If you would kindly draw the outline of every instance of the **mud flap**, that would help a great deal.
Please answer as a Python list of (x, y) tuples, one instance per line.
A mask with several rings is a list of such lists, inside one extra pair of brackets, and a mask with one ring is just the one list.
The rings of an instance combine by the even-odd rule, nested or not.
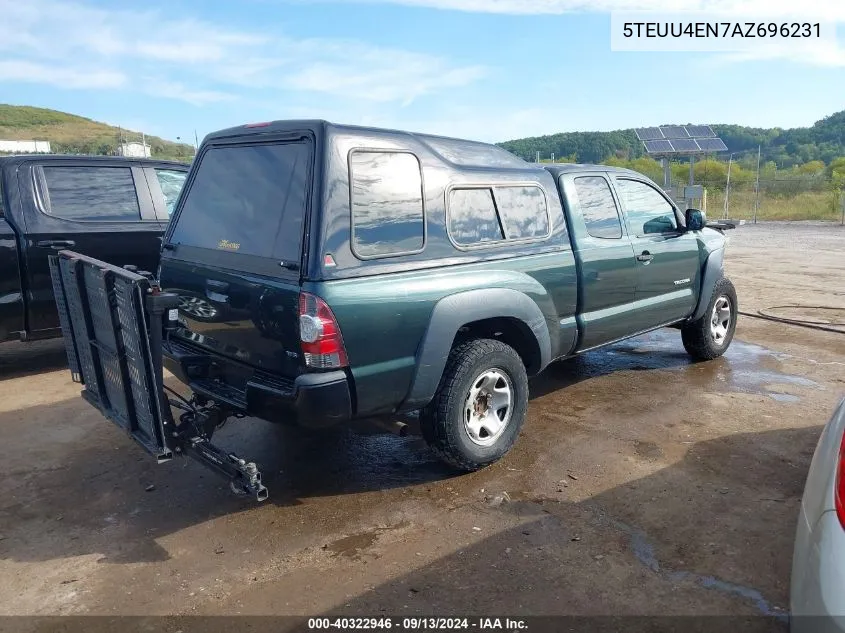
[(178, 296), (161, 292), (152, 276), (125, 269), (70, 251), (62, 251), (50, 259), (51, 275), (72, 378), (83, 385), (82, 397), (111, 421), (125, 431), (147, 452), (160, 462), (168, 460), (176, 454), (189, 455), (231, 480), (232, 485), (262, 500), (268, 496), (255, 465), (221, 450), (210, 443), (212, 432), (230, 413), (219, 407), (192, 407), (175, 422), (163, 383), (162, 343), (168, 312), (178, 305)]

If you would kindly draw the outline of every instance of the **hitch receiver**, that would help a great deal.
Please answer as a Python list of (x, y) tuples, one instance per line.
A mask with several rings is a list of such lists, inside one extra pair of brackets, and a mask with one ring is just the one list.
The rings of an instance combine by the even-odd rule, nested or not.
[(174, 452), (188, 455), (212, 470), (229, 479), (232, 490), (240, 495), (251, 495), (259, 502), (268, 499), (268, 491), (261, 481), (261, 475), (254, 462), (248, 462), (233, 453), (228, 453), (211, 443), (211, 438), (215, 429), (223, 425), (233, 413), (216, 405), (200, 407), (194, 398), (191, 402), (193, 410), (185, 413), (180, 418), (180, 422), (174, 435), (176, 442)]

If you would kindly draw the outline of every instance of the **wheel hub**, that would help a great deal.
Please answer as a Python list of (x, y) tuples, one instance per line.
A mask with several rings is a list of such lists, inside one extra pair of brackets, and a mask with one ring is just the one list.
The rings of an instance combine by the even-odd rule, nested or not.
[(472, 442), (481, 446), (489, 446), (495, 443), (502, 434), (510, 421), (514, 394), (511, 378), (502, 370), (494, 368), (486, 370), (476, 377), (467, 395), (464, 410), (464, 419), (465, 431)]
[(730, 300), (725, 296), (720, 296), (714, 303), (710, 321), (710, 331), (712, 339), (716, 345), (722, 345), (726, 342), (727, 335), (731, 325), (732, 315), (732, 308)]

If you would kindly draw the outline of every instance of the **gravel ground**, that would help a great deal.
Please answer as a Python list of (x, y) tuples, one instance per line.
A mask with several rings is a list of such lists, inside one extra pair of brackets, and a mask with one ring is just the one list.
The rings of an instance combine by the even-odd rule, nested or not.
[[(5, 458), (0, 466), (0, 615), (340, 614), (659, 615), (786, 615), (793, 534), (804, 479), (819, 432), (845, 391), (845, 339), (841, 335), (742, 317), (733, 346), (721, 360), (690, 364), (676, 330), (663, 330), (553, 366), (532, 382), (528, 420), (517, 446), (507, 458), (480, 473), (456, 477), (434, 459), (419, 437), (345, 431), (310, 436), (255, 420), (236, 421), (220, 432), (220, 443), (260, 462), (272, 498), (261, 505), (231, 497), (226, 484), (188, 460), (153, 465), (134, 444), (80, 399), (64, 365), (61, 341), (0, 348), (0, 440)], [(787, 304), (845, 306), (845, 230), (841, 226), (767, 223), (732, 230), (725, 263), (746, 312)], [(766, 630), (786, 628), (767, 619)]]

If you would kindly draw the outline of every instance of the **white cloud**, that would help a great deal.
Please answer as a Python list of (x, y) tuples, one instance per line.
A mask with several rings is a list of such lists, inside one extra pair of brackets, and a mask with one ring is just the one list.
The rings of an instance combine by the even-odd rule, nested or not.
[(822, 41), (807, 44), (799, 50), (787, 47), (775, 47), (767, 49), (743, 51), (721, 55), (714, 60), (716, 64), (777, 60), (790, 61), (797, 61), (801, 63), (830, 68), (845, 68), (845, 47), (836, 42), (829, 42)]
[(468, 12), (522, 15), (559, 14), (575, 12), (608, 13), (614, 11), (660, 11), (664, 12), (691, 11), (725, 12), (740, 15), (763, 15), (767, 16), (796, 14), (821, 17), (836, 21), (845, 21), (845, 4), (836, 0), (803, 0), (798, 5), (792, 0), (328, 0), (349, 3), (379, 3)]
[(237, 100), (236, 94), (215, 90), (192, 89), (179, 82), (154, 77), (142, 79), (137, 86), (144, 93), (151, 96), (179, 100), (198, 106), (214, 103)]
[[(662, 15), (691, 12), (736, 16), (737, 20), (798, 19), (802, 21), (821, 21), (831, 24), (845, 24), (845, 0), (802, 0), (799, 4), (792, 0), (325, 0), (346, 3), (376, 3), (465, 12), (519, 15), (554, 15), (568, 13), (608, 13), (630, 11), (644, 11), (657, 12)], [(823, 67), (845, 67), (845, 47), (840, 41), (782, 42), (776, 45), (723, 56), (720, 60), (735, 63), (746, 61), (782, 60)]]
[(120, 88), (126, 84), (127, 80), (125, 75), (116, 71), (105, 70), (74, 68), (53, 64), (44, 64), (22, 60), (7, 59), (0, 61), (0, 81), (11, 81), (46, 84), (61, 88), (84, 89), (101, 89)]
[(308, 40), (300, 44), (303, 59), (314, 59), (289, 72), (284, 71), (282, 81), (293, 89), (317, 92), (371, 101), (396, 101), (406, 104), (423, 95), (445, 89), (469, 84), (483, 77), (487, 72), (480, 66), (454, 67), (445, 60), (430, 55), (364, 45), (354, 42), (342, 42), (322, 40)]
[[(272, 94), (287, 91), (308, 92), (364, 101), (409, 103), (420, 96), (474, 82), (486, 72), (481, 66), (455, 64), (438, 56), (333, 39), (298, 39), (279, 33), (240, 31), (206, 21), (174, 17), (163, 13), (122, 8), (104, 9), (69, 0), (0, 0), (0, 52), (22, 57), (17, 73), (7, 70), (7, 80), (39, 82), (67, 88), (88, 88), (124, 86), (128, 89), (198, 105), (234, 100), (243, 87)], [(38, 66), (38, 72), (22, 72), (20, 64), (25, 61)], [(112, 68), (94, 73), (86, 80), (88, 68)]]

